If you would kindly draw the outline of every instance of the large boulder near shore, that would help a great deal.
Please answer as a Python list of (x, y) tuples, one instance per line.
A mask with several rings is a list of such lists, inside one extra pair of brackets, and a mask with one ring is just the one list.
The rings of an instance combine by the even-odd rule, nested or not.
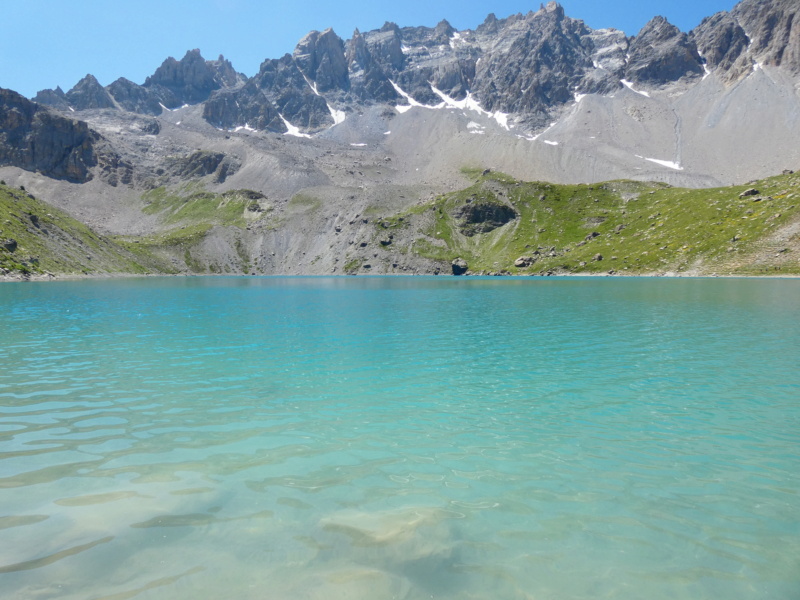
[(468, 264), (464, 259), (460, 258), (456, 258), (451, 263), (453, 275), (459, 276), (465, 274), (468, 269)]

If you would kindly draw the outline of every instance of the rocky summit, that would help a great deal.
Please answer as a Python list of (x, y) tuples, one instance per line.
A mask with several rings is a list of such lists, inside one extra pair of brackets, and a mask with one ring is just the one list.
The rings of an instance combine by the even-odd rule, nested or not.
[[(238, 72), (224, 56), (207, 61), (198, 49), (165, 61), (141, 85), (121, 77), (105, 87), (90, 73), (69, 90), (42, 90), (31, 101), (10, 90), (0, 90), (0, 175), (7, 185), (21, 187), (106, 236), (119, 236), (159, 254), (142, 261), (152, 269), (175, 272), (338, 273), (359, 269), (371, 272), (449, 272), (457, 258), (429, 248), (452, 246), (413, 211), (439, 206), (437, 198), (473, 186), (475, 173), (502, 173), (519, 181), (548, 181), (554, 185), (593, 184), (620, 179), (700, 189), (734, 186), (800, 168), (800, 7), (795, 0), (743, 0), (730, 12), (717, 12), (686, 33), (657, 15), (632, 37), (616, 29), (593, 30), (553, 1), (529, 12), (500, 18), (492, 14), (473, 29), (458, 31), (445, 19), (433, 27), (400, 27), (394, 23), (344, 39), (331, 29), (309, 32), (290, 54), (265, 60), (252, 77)], [(513, 227), (521, 214), (498, 189), (490, 202), (461, 205), (452, 214), (458, 234), (476, 245)], [(374, 228), (404, 214), (421, 229), (387, 237)], [(380, 252), (371, 251), (372, 239), (378, 240)]]

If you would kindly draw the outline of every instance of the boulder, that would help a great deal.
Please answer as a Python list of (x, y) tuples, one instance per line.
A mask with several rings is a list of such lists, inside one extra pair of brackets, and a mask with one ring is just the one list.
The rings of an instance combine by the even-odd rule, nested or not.
[(464, 274), (468, 271), (468, 266), (467, 262), (463, 259), (459, 257), (453, 260), (451, 264), (452, 270), (453, 275), (459, 276)]
[(530, 256), (521, 256), (514, 261), (514, 266), (518, 268), (523, 268), (528, 267), (535, 262), (535, 258)]

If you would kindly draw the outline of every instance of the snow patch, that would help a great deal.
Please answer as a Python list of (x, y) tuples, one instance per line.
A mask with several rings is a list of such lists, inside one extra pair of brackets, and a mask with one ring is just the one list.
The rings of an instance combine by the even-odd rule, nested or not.
[(469, 129), (483, 129), (484, 127), (477, 123), (473, 121), (470, 121), (467, 125), (468, 130)]
[(711, 72), (708, 67), (707, 64), (706, 60), (704, 59), (703, 52), (698, 49), (698, 55), (702, 60), (703, 58), (702, 63), (704, 71), (704, 75), (702, 79), (703, 80), (705, 80), (710, 74), (711, 76)]
[(75, 112), (75, 109), (73, 107), (69, 106), (68, 107), (71, 112)]
[(159, 102), (160, 107), (165, 111), (170, 112), (172, 112), (172, 109), (167, 108), (163, 103)]
[(334, 126), (338, 125), (346, 120), (346, 115), (345, 111), (337, 110), (333, 108), (330, 104), (327, 104), (328, 109), (334, 121)]
[(553, 146), (558, 146), (560, 142), (547, 140), (542, 140), (545, 144)]
[(502, 127), (507, 130), (510, 130), (511, 128), (508, 124), (508, 118), (509, 114), (498, 111), (493, 113), (489, 113), (492, 118)]
[(417, 101), (404, 91), (393, 81), (389, 80), (396, 92), (408, 101), (408, 106), (403, 106), (399, 105), (395, 107), (401, 114), (409, 110), (413, 107), (418, 107), (432, 109), (437, 109), (444, 108), (445, 104), (444, 103), (434, 106), (425, 105)]
[(316, 82), (312, 82), (305, 74), (302, 74), (306, 82), (314, 93), (314, 94), (318, 96), (322, 95), (317, 90)]
[(439, 105), (426, 105), (417, 101), (402, 89), (393, 81), (389, 80), (396, 92), (408, 102), (408, 105), (396, 105), (395, 108), (400, 114), (405, 113), (413, 107), (417, 107), (429, 109), (456, 109), (464, 111), (468, 110), (493, 119), (502, 127), (507, 130), (511, 130), (512, 126), (508, 125), (508, 120), (509, 114), (498, 111), (493, 113), (487, 111), (482, 108), (469, 91), (463, 100), (455, 100), (430, 83), (431, 90), (443, 100)]
[(637, 157), (654, 163), (665, 167), (680, 171), (684, 170), (680, 164), (675, 162), (657, 159), (644, 157), (639, 155), (634, 155)]
[(387, 131), (382, 135), (390, 135), (391, 133), (391, 131)]
[(509, 131), (511, 128), (508, 124), (508, 113), (504, 113), (499, 111), (492, 113), (484, 110), (468, 91), (463, 100), (458, 101), (448, 96), (431, 84), (431, 90), (443, 100), (443, 104), (449, 108), (475, 111), (480, 115), (484, 115), (495, 120), (500, 126)]
[(650, 96), (648, 92), (640, 91), (633, 88), (633, 83), (627, 80), (623, 79), (619, 81), (629, 89), (635, 93), (636, 93), (649, 98)]
[(258, 131), (250, 126), (249, 127), (249, 123), (245, 123), (245, 125), (236, 127), (233, 131), (236, 132), (243, 130), (251, 132), (255, 132)]
[(576, 103), (576, 104), (581, 102), (580, 101), (588, 94), (584, 94), (576, 93), (574, 95), (574, 99)]
[(311, 135), (300, 132), (298, 127), (294, 126), (279, 113), (279, 115), (282, 120), (287, 128), (288, 131), (283, 134), (286, 135), (303, 138), (311, 138)]
[(365, 143), (350, 143), (350, 146), (355, 147), (365, 147), (368, 145)]

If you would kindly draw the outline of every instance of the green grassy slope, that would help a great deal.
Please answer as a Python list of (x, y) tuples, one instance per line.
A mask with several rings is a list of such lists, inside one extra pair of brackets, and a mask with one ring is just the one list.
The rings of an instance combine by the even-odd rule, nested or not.
[[(514, 274), (557, 272), (648, 274), (669, 272), (707, 274), (800, 274), (800, 174), (785, 174), (745, 185), (714, 189), (678, 189), (662, 184), (616, 181), (590, 185), (557, 185), (539, 182), (523, 183), (499, 173), (470, 172), (476, 182), (469, 188), (443, 196), (384, 222), (385, 229), (412, 227), (415, 215), (429, 214), (420, 236), (413, 242), (412, 251), (426, 257), (449, 262), (458, 256), (466, 260), (472, 272), (508, 272)], [(467, 223), (469, 205), (481, 207), (484, 214), (500, 204), (514, 209), (517, 217), (490, 231), (480, 232), (481, 224)]]
[(25, 274), (85, 274), (161, 272), (163, 265), (149, 257), (137, 256), (54, 207), (37, 199), (26, 191), (0, 184), (0, 268), (7, 272)]

